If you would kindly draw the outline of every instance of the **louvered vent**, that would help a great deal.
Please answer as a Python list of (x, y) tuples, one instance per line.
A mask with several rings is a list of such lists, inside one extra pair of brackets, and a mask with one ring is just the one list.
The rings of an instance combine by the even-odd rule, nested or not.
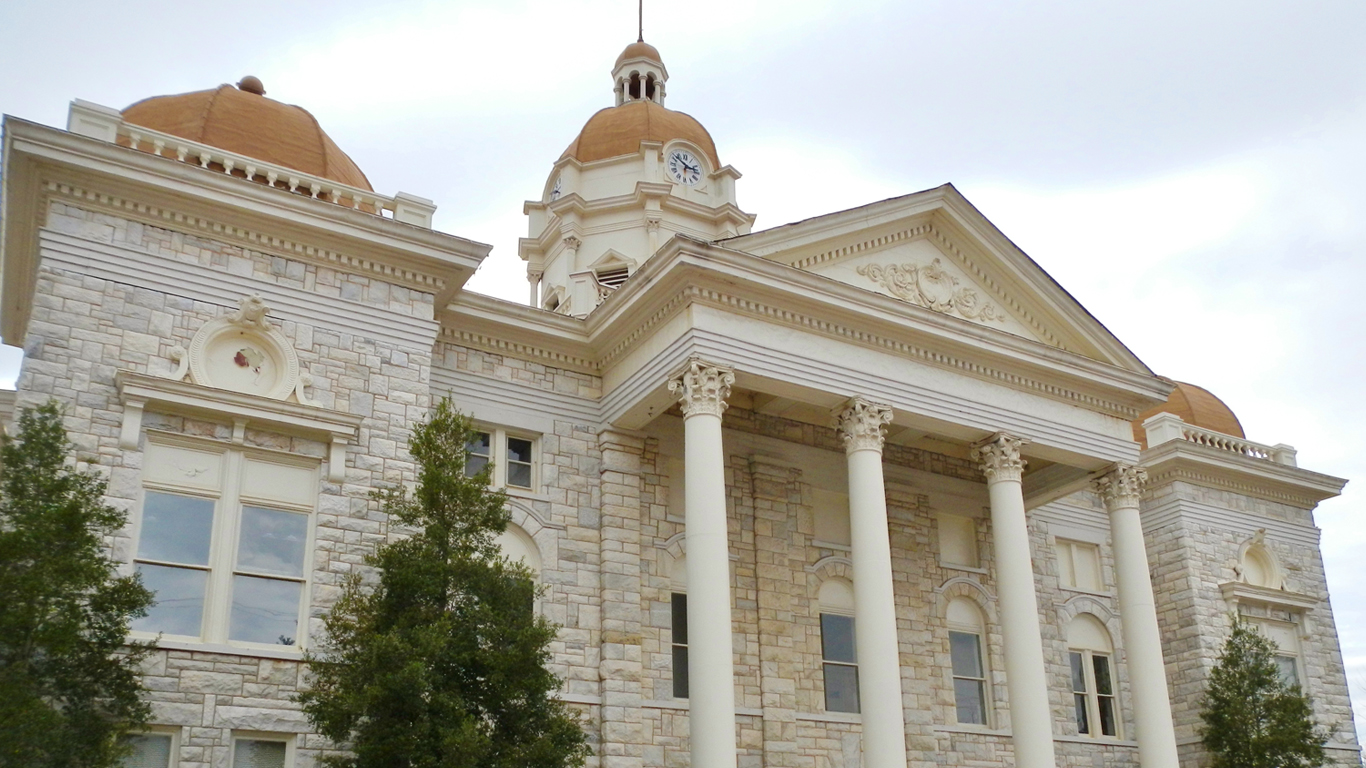
[(629, 267), (623, 266), (600, 270), (595, 272), (597, 280), (600, 284), (614, 289), (619, 287), (625, 282), (629, 275)]

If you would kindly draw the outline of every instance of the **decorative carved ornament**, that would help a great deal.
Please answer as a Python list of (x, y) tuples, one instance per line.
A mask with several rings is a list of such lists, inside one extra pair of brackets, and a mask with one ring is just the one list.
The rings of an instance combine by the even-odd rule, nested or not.
[(242, 297), (236, 311), (205, 323), (194, 336), (188, 350), (177, 345), (169, 351), (169, 357), (177, 366), (167, 378), (176, 381), (185, 380), (187, 373), (195, 384), (283, 400), (293, 394), (300, 404), (315, 405), (304, 390), (312, 385), (312, 376), (302, 369), (291, 343), (268, 319), (269, 308), (258, 294)]
[(895, 297), (913, 304), (946, 314), (956, 313), (970, 320), (1005, 322), (1006, 314), (995, 305), (982, 299), (975, 289), (959, 285), (959, 280), (943, 268), (939, 257), (927, 265), (903, 264), (868, 264), (857, 267), (857, 273), (876, 282)]
[(1093, 482), (1093, 488), (1100, 497), (1108, 510), (1113, 511), (1123, 508), (1131, 508), (1139, 506), (1141, 492), (1148, 478), (1146, 469), (1129, 465), (1117, 465), (1110, 471)]
[(710, 364), (696, 358), (690, 358), (682, 372), (676, 375), (668, 384), (670, 392), (678, 397), (685, 417), (704, 414), (720, 417), (726, 408), (731, 386), (735, 380), (734, 374), (730, 369)]
[(836, 425), (848, 453), (860, 450), (869, 450), (882, 451), (885, 426), (892, 421), (893, 415), (890, 407), (872, 402), (860, 397), (855, 397), (836, 415)]
[(1030, 441), (1015, 437), (1003, 432), (999, 432), (973, 446), (970, 454), (973, 461), (978, 461), (989, 483), (1004, 481), (1020, 481), (1026, 462), (1020, 455), (1020, 449)]

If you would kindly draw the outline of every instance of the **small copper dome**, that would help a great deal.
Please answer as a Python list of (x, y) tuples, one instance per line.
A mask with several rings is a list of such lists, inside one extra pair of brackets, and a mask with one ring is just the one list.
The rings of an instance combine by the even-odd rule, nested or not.
[(264, 97), (265, 90), (259, 79), (248, 76), (236, 87), (225, 84), (211, 90), (147, 98), (124, 109), (121, 116), (127, 122), (324, 178), (368, 191), (373, 190), (365, 175), (320, 127), (316, 119), (306, 110)]
[(1180, 417), (1185, 423), (1224, 434), (1245, 439), (1245, 434), (1237, 417), (1225, 403), (1206, 389), (1187, 383), (1172, 381), (1175, 386), (1166, 403), (1143, 412), (1133, 423), (1134, 439), (1147, 448), (1146, 435), (1141, 425), (1143, 421), (1159, 413), (1166, 412)]
[(636, 42), (632, 43), (626, 47), (617, 59), (613, 69), (620, 67), (624, 62), (632, 59), (641, 58), (648, 59), (662, 66), (663, 64), (661, 56), (658, 50), (654, 46), (639, 40)]
[(713, 170), (721, 167), (713, 140), (708, 132), (696, 119), (684, 113), (670, 110), (645, 98), (626, 102), (619, 106), (602, 109), (589, 119), (578, 136), (563, 153), (562, 157), (571, 157), (583, 163), (637, 153), (642, 140), (662, 143), (677, 139), (686, 140), (699, 148), (712, 164)]

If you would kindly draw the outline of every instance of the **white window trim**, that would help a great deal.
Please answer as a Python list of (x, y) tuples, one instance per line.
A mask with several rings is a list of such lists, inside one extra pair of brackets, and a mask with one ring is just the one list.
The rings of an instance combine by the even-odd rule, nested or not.
[(182, 728), (178, 726), (150, 725), (141, 730), (128, 733), (127, 736), (155, 735), (164, 735), (170, 737), (170, 744), (167, 768), (178, 768), (180, 761), (180, 749), (182, 733)]
[[(490, 479), (490, 488), (505, 491), (511, 495), (540, 498), (542, 469), (541, 436), (535, 433), (480, 423), (475, 423), (472, 427), (475, 432), (490, 434), (490, 454), (489, 461), (494, 464), (494, 471)], [(509, 438), (527, 440), (531, 442), (531, 487), (508, 485), (507, 480), (507, 469), (509, 465), (507, 457), (507, 442)]]
[[(150, 491), (215, 499), (208, 569), (209, 574), (201, 619), (201, 636), (192, 636), (129, 630), (130, 638), (138, 640), (160, 640), (159, 645), (210, 646), (229, 649), (283, 651), (293, 657), (307, 648), (309, 607), (312, 595), (312, 577), (317, 521), (317, 493), (311, 506), (240, 493), (243, 462), (250, 456), (272, 463), (286, 464), (318, 471), (322, 462), (318, 458), (147, 429), (146, 438), (149, 443), (219, 453), (224, 464), (223, 481), (215, 496), (201, 487), (142, 479), (139, 487), (132, 533), (132, 544), (128, 566), (130, 574), (136, 570), (138, 548), (141, 541), (145, 491)], [(285, 579), (302, 583), (296, 643), (291, 646), (257, 643), (228, 639), (231, 608), (231, 587), (240, 532), (241, 507), (243, 503), (307, 514), (307, 533), (301, 579)]]
[(242, 740), (255, 741), (272, 741), (285, 743), (286, 749), (284, 768), (294, 768), (296, 761), (296, 734), (276, 732), (234, 730), (231, 734), (231, 747), (228, 762), (229, 767), (233, 766), (238, 741)]
[(975, 635), (978, 640), (979, 663), (983, 677), (984, 722), (980, 724), (974, 723), (962, 723), (957, 720), (957, 708), (956, 687), (953, 682), (958, 678), (953, 669), (951, 638), (950, 641), (950, 657), (946, 672), (949, 689), (954, 693), (954, 701), (952, 709), (953, 726), (978, 731), (992, 731), (995, 720), (994, 700), (988, 649), (986, 638), (985, 627), (968, 626), (949, 621), (946, 625), (946, 638), (948, 637), (947, 632)]
[[(1077, 733), (1080, 738), (1103, 741), (1122, 741), (1124, 737), (1124, 722), (1115, 652), (1098, 650), (1069, 648), (1068, 675), (1068, 691), (1070, 695), (1076, 695), (1072, 683), (1070, 654), (1074, 653), (1081, 654), (1087, 689), (1086, 694), (1088, 722), (1091, 726), (1092, 733)], [(1109, 696), (1114, 702), (1115, 735), (1107, 735), (1100, 732), (1101, 726), (1099, 702), (1100, 695), (1095, 680), (1093, 659), (1095, 655), (1106, 657), (1109, 668), (1112, 692)], [(1075, 723), (1075, 712), (1072, 719)]]

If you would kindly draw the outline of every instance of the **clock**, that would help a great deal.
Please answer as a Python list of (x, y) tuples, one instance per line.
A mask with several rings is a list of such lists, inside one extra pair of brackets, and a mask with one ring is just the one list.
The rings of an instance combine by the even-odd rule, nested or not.
[(666, 164), (669, 174), (675, 182), (688, 186), (694, 186), (701, 180), (702, 172), (702, 162), (686, 149), (674, 149), (669, 152)]
[(557, 177), (549, 194), (550, 201), (556, 201), (561, 194), (562, 190), (562, 177)]

